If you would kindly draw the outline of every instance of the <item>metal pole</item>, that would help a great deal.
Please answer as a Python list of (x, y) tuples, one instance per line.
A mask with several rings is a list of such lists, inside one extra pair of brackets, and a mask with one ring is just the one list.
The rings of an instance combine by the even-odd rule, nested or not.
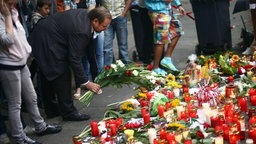
[(254, 40), (251, 46), (252, 52), (256, 51), (255, 50), (256, 44), (256, 0), (249, 0), (250, 2), (250, 7), (252, 20), (253, 28), (254, 36)]

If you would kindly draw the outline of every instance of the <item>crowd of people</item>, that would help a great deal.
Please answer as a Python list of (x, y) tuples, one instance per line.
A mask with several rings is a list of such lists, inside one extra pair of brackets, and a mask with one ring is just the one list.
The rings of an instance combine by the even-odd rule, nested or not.
[[(39, 112), (38, 103), (40, 103), (47, 118), (53, 118), (60, 115), (64, 121), (82, 121), (90, 119), (90, 116), (79, 112), (74, 105), (73, 100), (79, 98), (81, 94), (81, 89), (85, 89), (90, 90), (96, 93), (101, 93), (101, 87), (92, 81), (106, 65), (110, 65), (115, 60), (113, 42), (116, 34), (118, 49), (118, 58), (126, 64), (130, 62), (128, 54), (128, 40), (127, 15), (132, 5), (136, 4), (142, 12), (139, 18), (135, 19), (131, 14), (133, 22), (140, 20), (133, 26), (142, 30), (142, 38), (144, 42), (142, 45), (136, 44), (140, 59), (144, 64), (150, 64), (153, 60), (153, 69), (157, 74), (166, 75), (166, 71), (158, 66), (160, 65), (173, 71), (179, 71), (172, 62), (171, 55), (180, 37), (183, 33), (181, 23), (173, 13), (173, 7), (177, 8), (183, 16), (184, 10), (179, 0), (167, 0), (163, 1), (145, 0), (35, 0), (0, 0), (0, 82), (2, 93), (0, 91), (1, 101), (6, 100), (8, 105), (8, 123), (10, 126), (10, 135), (13, 143), (22, 144), (37, 144), (40, 143), (28, 137), (25, 130), (26, 124), (22, 117), (21, 108), (26, 109), (34, 123), (35, 133), (40, 136), (61, 132), (62, 126), (47, 124)], [(0, 114), (0, 143), (11, 143), (6, 134), (5, 120)], [(32, 79), (37, 78), (37, 91), (36, 93)], [(75, 93), (72, 89), (72, 76), (75, 82)], [(166, 52), (163, 58), (164, 48), (168, 44)]]

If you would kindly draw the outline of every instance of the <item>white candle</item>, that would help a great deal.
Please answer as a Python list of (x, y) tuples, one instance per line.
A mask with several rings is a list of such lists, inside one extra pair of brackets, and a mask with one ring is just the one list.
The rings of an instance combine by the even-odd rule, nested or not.
[(224, 141), (222, 136), (217, 136), (219, 137), (215, 137), (215, 144), (224, 144)]
[(180, 89), (175, 87), (173, 90), (174, 96), (176, 97), (180, 96)]
[(180, 106), (176, 106), (177, 114), (177, 118), (180, 118), (181, 112), (186, 110), (185, 109), (181, 104)]
[(153, 128), (149, 128), (147, 132), (148, 136), (149, 136), (149, 140), (150, 144), (153, 144), (153, 142), (156, 137), (156, 130)]

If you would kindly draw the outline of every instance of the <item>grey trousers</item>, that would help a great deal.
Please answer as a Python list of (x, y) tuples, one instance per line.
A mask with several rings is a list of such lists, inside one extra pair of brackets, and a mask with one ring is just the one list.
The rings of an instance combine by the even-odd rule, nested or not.
[(0, 70), (0, 82), (8, 102), (8, 114), (10, 126), (11, 134), (13, 138), (17, 140), (21, 140), (25, 138), (26, 136), (23, 130), (23, 129), (20, 117), (22, 99), (24, 100), (26, 108), (32, 119), (35, 125), (35, 128), (36, 132), (40, 132), (46, 129), (46, 124), (40, 114), (39, 111), (37, 104), (37, 97), (30, 75), (30, 73), (27, 66), (25, 66), (25, 67), (19, 70)]

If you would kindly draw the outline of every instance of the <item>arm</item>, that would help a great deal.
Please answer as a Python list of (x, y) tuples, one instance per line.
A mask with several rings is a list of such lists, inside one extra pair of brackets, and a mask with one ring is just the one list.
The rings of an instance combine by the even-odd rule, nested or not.
[(14, 40), (12, 34), (13, 36), (13, 26), (11, 14), (10, 10), (7, 5), (4, 1), (5, 0), (0, 0), (0, 14), (1, 12), (0, 16), (1, 20), (0, 18), (0, 26), (1, 24), (0, 31), (0, 43), (3, 45), (8, 45), (14, 43)]
[(130, 8), (131, 4), (134, 0), (126, 0), (125, 7), (122, 14), (120, 15), (124, 17), (125, 16), (126, 16)]

